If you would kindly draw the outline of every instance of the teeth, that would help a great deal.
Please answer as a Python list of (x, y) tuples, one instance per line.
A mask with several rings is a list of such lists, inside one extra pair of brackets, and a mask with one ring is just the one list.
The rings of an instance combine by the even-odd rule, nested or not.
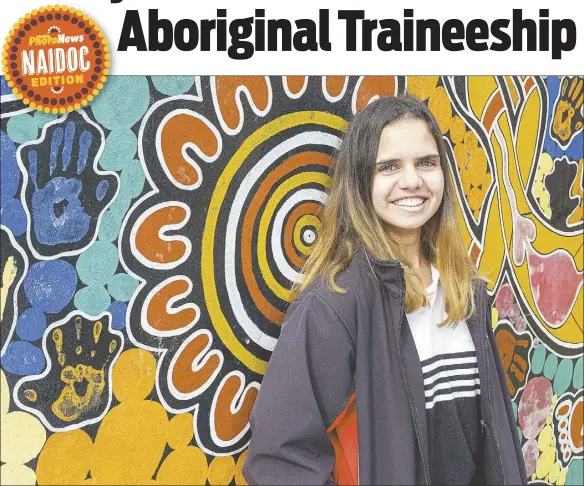
[(421, 206), (424, 202), (425, 200), (421, 198), (409, 198), (405, 199), (402, 199), (398, 201), (394, 201), (393, 204), (400, 206), (412, 207), (416, 207)]

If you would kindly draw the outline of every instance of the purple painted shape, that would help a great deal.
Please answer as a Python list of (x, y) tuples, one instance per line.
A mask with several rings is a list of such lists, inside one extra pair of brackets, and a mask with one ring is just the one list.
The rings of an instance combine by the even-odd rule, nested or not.
[(539, 457), (539, 450), (538, 445), (536, 439), (530, 439), (523, 445), (522, 450), (524, 460), (525, 464), (527, 477), (529, 477), (536, 472), (537, 461)]
[(544, 426), (551, 409), (553, 392), (551, 383), (546, 377), (540, 376), (529, 381), (524, 390), (519, 404), (518, 413), (518, 419), (522, 432), (526, 439), (535, 439)]

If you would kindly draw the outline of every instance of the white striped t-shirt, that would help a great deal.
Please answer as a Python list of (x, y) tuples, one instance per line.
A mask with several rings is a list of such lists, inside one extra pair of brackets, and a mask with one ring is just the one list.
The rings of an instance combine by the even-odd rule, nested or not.
[(472, 484), (481, 481), (480, 464), (475, 461), (480, 453), (481, 428), (480, 423), (480, 385), (475, 348), (466, 321), (462, 321), (456, 326), (437, 326), (445, 319), (444, 298), (438, 270), (432, 266), (432, 284), (426, 288), (430, 305), (415, 312), (406, 315), (421, 363), (427, 416), (431, 473), (433, 484)]

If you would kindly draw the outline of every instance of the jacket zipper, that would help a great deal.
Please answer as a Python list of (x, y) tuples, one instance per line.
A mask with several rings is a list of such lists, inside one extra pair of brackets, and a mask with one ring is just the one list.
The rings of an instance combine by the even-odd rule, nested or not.
[[(423, 452), (421, 432), (419, 428), (417, 412), (412, 403), (412, 395), (403, 361), (403, 357), (401, 345), (401, 336), (398, 336), (400, 343), (398, 347), (398, 353), (400, 362), (400, 366), (408, 397), (408, 402), (413, 419), (416, 437), (417, 437), (418, 447), (420, 451), (426, 484), (431, 485), (429, 465), (429, 459)], [(404, 308), (405, 280), (403, 272), (403, 268), (400, 263), (400, 275), (402, 292), (400, 296), (400, 306), (399, 319), (402, 320), (404, 313)], [(387, 289), (385, 289), (386, 293), (387, 298)]]
[[(503, 484), (507, 484), (503, 463), (500, 452), (500, 446), (491, 406), (492, 402), (492, 392), (490, 384), (489, 367), (487, 363), (487, 345), (488, 338), (486, 335), (486, 331), (482, 328), (482, 323), (479, 322), (480, 327), (478, 332), (479, 342), (478, 348), (481, 355), (484, 372), (483, 375), (485, 379), (485, 387), (487, 392), (484, 405), (488, 412), (490, 421), (494, 424), (490, 429), (493, 435), (496, 447), (496, 454), (501, 470), (502, 480)], [(487, 439), (486, 434), (487, 426), (485, 421), (482, 417), (481, 422), (481, 427), (485, 435), (485, 445)], [(487, 306), (484, 302), (482, 312), (488, 312), (489, 309), (484, 310)], [(481, 400), (481, 405), (483, 406), (483, 400)], [(483, 377), (480, 377), (482, 383)], [(484, 396), (482, 392), (480, 396)], [(487, 339), (485, 342), (485, 336)]]

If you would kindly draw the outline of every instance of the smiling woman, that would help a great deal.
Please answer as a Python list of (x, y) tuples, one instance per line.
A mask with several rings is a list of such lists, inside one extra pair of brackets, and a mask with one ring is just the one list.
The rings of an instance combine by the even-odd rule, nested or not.
[(505, 377), (493, 336), (484, 278), (478, 273), (463, 244), (456, 214), (456, 202), (440, 129), (426, 105), (414, 98), (402, 96), (379, 98), (354, 116), (335, 157), (320, 235), (303, 269), (304, 280), (294, 288), (298, 294), (288, 310), (251, 416), (252, 437), (243, 471), (249, 484), (526, 484), (525, 470)]
[(412, 230), (416, 231), (435, 214), (442, 201), (444, 186), (444, 177), (435, 139), (423, 120), (412, 118), (397, 122), (384, 128), (381, 134), (376, 164), (376, 170), (373, 181), (372, 195), (373, 205), (377, 214), (388, 226), (392, 232), (406, 236)]

